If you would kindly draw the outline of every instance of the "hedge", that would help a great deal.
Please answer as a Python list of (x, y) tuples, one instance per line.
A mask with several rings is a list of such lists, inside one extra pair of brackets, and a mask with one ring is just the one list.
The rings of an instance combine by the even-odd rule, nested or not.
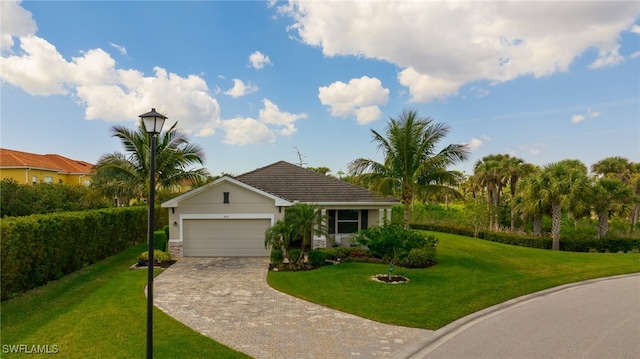
[[(39, 286), (94, 263), (130, 247), (147, 241), (147, 222), (148, 218), (147, 207), (136, 207), (114, 208), (76, 212), (64, 212), (48, 214), (41, 214), (22, 217), (5, 217), (0, 223), (0, 277), (1, 300), (5, 300), (25, 291)], [(155, 210), (155, 222), (159, 227), (167, 222), (165, 210)]]
[[(611, 253), (636, 251), (640, 250), (640, 239), (636, 238), (624, 239), (572, 239), (560, 238), (560, 250), (576, 252), (609, 252)], [(534, 248), (552, 249), (552, 239), (547, 237), (524, 236), (515, 234), (486, 231), (483, 230), (478, 233), (478, 238), (501, 243)], [(474, 237), (474, 231), (468, 228), (462, 227), (432, 224), (410, 224), (410, 228), (454, 234), (471, 237)]]

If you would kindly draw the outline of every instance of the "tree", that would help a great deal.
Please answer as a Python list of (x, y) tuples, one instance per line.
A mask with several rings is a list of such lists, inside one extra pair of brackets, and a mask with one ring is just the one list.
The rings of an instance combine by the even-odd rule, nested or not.
[(487, 196), (489, 219), (489, 227), (492, 231), (498, 229), (499, 223), (498, 209), (500, 204), (500, 196), (503, 188), (506, 184), (508, 177), (505, 173), (504, 168), (504, 159), (509, 155), (488, 155), (477, 161), (474, 167), (474, 176), (480, 185), (487, 189)]
[(454, 173), (445, 169), (450, 165), (458, 163), (466, 159), (468, 155), (468, 146), (460, 144), (451, 144), (436, 153), (436, 145), (449, 133), (449, 127), (441, 123), (435, 123), (429, 118), (421, 118), (415, 110), (404, 110), (397, 119), (390, 118), (385, 129), (385, 136), (372, 129), (373, 141), (384, 154), (384, 161), (381, 163), (368, 158), (359, 158), (349, 163), (349, 171), (358, 178), (359, 182), (384, 195), (392, 195), (400, 198), (404, 206), (404, 228), (408, 229), (409, 219), (409, 209), (417, 193), (445, 187), (444, 183), (453, 181)]
[[(149, 192), (150, 152), (150, 138), (142, 121), (140, 121), (137, 131), (133, 131), (123, 126), (112, 126), (112, 136), (119, 139), (124, 148), (125, 153), (116, 152), (103, 155), (96, 165), (96, 175), (94, 179), (94, 186), (106, 196), (129, 199), (134, 198), (146, 198)], [(198, 183), (206, 181), (209, 175), (208, 171), (203, 168), (191, 168), (204, 163), (204, 152), (200, 146), (189, 142), (187, 135), (177, 129), (177, 122), (167, 130), (161, 133), (158, 137), (156, 148), (156, 163), (155, 182), (158, 189), (170, 190), (186, 181), (190, 183)]]
[(571, 209), (580, 207), (587, 196), (585, 196), (589, 189), (586, 167), (577, 160), (563, 160), (563, 161), (552, 163), (544, 167), (541, 173), (541, 187), (539, 193), (541, 202), (550, 206), (552, 218), (552, 249), (559, 250), (559, 244), (561, 225), (561, 220), (563, 208)]
[(602, 239), (606, 237), (608, 230), (608, 221), (610, 217), (614, 212), (618, 212), (622, 210), (624, 204), (629, 203), (633, 195), (632, 189), (620, 180), (616, 178), (610, 178), (604, 177), (598, 179), (594, 182), (591, 201), (593, 208), (598, 217), (598, 238)]
[(296, 233), (300, 235), (302, 239), (300, 256), (297, 260), (298, 264), (302, 264), (304, 260), (304, 253), (307, 246), (311, 243), (311, 239), (314, 234), (319, 235), (324, 235), (328, 234), (328, 231), (326, 223), (327, 219), (322, 213), (321, 208), (314, 204), (304, 203), (297, 203), (286, 210), (285, 219), (286, 224), (291, 227), (292, 233)]
[(286, 221), (287, 217), (285, 212), (285, 220), (278, 220), (275, 225), (267, 229), (265, 233), (265, 249), (280, 250), (286, 253), (287, 258), (291, 261), (291, 258), (288, 257), (288, 249), (293, 239), (299, 235), (294, 227), (292, 227), (290, 221)]
[(550, 212), (548, 204), (543, 201), (540, 195), (543, 186), (542, 177), (540, 173), (540, 169), (536, 168), (532, 174), (524, 178), (518, 185), (518, 192), (514, 199), (514, 205), (516, 209), (525, 216), (532, 219), (533, 233), (537, 236), (542, 236), (542, 218), (545, 213)]

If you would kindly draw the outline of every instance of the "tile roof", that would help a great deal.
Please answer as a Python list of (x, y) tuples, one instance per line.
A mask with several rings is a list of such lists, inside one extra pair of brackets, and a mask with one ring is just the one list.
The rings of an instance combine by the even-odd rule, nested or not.
[(270, 165), (233, 177), (239, 181), (251, 186), (289, 201), (324, 203), (329, 202), (399, 202), (393, 197), (383, 197), (370, 190), (356, 186), (342, 180), (315, 172), (284, 161), (280, 161)]
[(23, 168), (30, 167), (68, 173), (93, 173), (93, 165), (87, 162), (71, 159), (55, 154), (48, 154), (42, 155), (0, 148), (0, 167), (14, 167)]

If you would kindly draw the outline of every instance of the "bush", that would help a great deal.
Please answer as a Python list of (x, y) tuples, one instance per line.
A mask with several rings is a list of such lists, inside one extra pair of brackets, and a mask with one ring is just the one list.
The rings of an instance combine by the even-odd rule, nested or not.
[(386, 225), (370, 227), (359, 232), (354, 237), (356, 242), (367, 247), (369, 251), (376, 256), (384, 259), (392, 265), (395, 261), (399, 265), (403, 266), (403, 261), (409, 254), (412, 249), (417, 249), (428, 247), (430, 248), (423, 253), (419, 252), (414, 252), (414, 261), (419, 259), (416, 257), (427, 255), (429, 259), (435, 262), (435, 258), (437, 239), (432, 236), (426, 237), (422, 232), (411, 230), (405, 230), (401, 225), (395, 224), (384, 224)]
[(270, 263), (277, 265), (283, 263), (284, 258), (283, 251), (279, 249), (272, 249), (270, 253)]
[(429, 266), (435, 264), (436, 248), (435, 246), (426, 246), (421, 248), (414, 248), (410, 250), (406, 256), (399, 261), (398, 265), (403, 267), (412, 268), (424, 268)]
[[(170, 254), (166, 252), (159, 250), (155, 249), (157, 250), (154, 250), (154, 263), (161, 263), (165, 262), (173, 260), (172, 259)], [(148, 251), (144, 251), (138, 258), (138, 260), (144, 261), (148, 261)]]
[(328, 259), (328, 254), (320, 250), (313, 250), (311, 251), (310, 251), (308, 256), (309, 262), (312, 266), (317, 267), (321, 266), (325, 264), (325, 260)]
[[(39, 286), (122, 251), (132, 246), (146, 242), (148, 213), (146, 207), (125, 207), (77, 212), (67, 212), (19, 217), (3, 218), (0, 222), (0, 245), (1, 299), (5, 300), (19, 293)], [(166, 211), (156, 211), (156, 223), (166, 223)]]
[(301, 250), (299, 249), (290, 249), (288, 252), (288, 257), (290, 262), (294, 262), (297, 261), (300, 256), (301, 252)]
[(154, 249), (159, 250), (165, 252), (167, 251), (167, 246), (168, 238), (165, 232), (166, 231), (161, 230), (159, 231), (154, 231)]

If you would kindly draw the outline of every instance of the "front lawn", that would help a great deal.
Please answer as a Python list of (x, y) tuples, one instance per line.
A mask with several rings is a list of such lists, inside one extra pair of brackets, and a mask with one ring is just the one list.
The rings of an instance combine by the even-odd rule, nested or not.
[[(58, 356), (66, 358), (143, 358), (146, 351), (146, 299), (144, 292), (147, 276), (147, 270), (128, 270), (139, 254), (145, 250), (146, 244), (132, 248), (42, 287), (0, 304), (2, 357), (32, 357), (23, 350), (21, 354), (6, 354), (11, 345), (47, 346), (50, 351), (57, 350)], [(154, 309), (154, 358), (246, 358), (248, 357), (196, 332), (157, 309)]]
[(513, 246), (444, 233), (426, 232), (434, 235), (440, 240), (438, 246), (437, 265), (426, 269), (410, 269), (395, 267), (393, 274), (404, 275), (410, 279), (410, 283), (390, 285), (369, 280), (372, 275), (387, 272), (388, 265), (359, 263), (343, 263), (339, 265), (322, 267), (311, 271), (293, 272), (268, 272), (268, 283), (277, 290), (329, 307), (384, 323), (435, 330), (466, 315), (516, 297), (560, 285), (589, 279), (628, 273), (640, 272), (640, 254), (613, 254), (561, 252)]

